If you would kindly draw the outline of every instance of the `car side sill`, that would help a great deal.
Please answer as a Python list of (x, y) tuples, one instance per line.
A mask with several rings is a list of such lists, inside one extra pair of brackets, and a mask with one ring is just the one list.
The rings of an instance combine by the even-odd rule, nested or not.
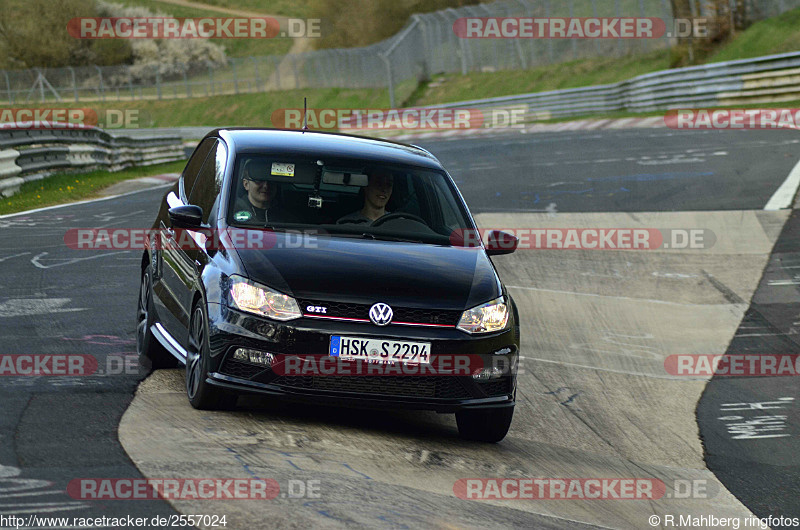
[(154, 336), (170, 354), (174, 356), (176, 359), (185, 364), (186, 363), (187, 353), (185, 349), (176, 341), (169, 332), (162, 327), (160, 323), (157, 323), (150, 327)]

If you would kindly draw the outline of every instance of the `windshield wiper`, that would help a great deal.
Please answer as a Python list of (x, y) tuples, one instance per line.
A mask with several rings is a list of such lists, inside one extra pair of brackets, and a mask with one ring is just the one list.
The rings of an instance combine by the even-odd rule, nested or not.
[(364, 233), (360, 236), (365, 239), (388, 241), (402, 242), (423, 243), (422, 240), (405, 237), (392, 236), (379, 234), (369, 233)]

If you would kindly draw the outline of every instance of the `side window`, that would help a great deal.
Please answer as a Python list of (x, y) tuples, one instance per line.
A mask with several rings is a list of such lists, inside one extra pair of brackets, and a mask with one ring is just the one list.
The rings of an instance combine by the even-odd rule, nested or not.
[(219, 141), (212, 149), (200, 170), (189, 197), (189, 204), (200, 206), (203, 210), (203, 222), (207, 223), (212, 211), (218, 207), (218, 200), (222, 185), (227, 159), (227, 149), (224, 143)]
[(193, 188), (195, 181), (200, 170), (209, 153), (217, 140), (214, 138), (207, 138), (201, 142), (194, 152), (187, 164), (181, 176), (180, 193), (182, 199), (186, 199)]
[(451, 193), (448, 193), (447, 190), (443, 190), (443, 192), (438, 195), (442, 200), (440, 202), (443, 222), (449, 229), (454, 230), (462, 228), (458, 226), (460, 217), (457, 213), (457, 206), (455, 205), (454, 198)]
[(453, 231), (461, 228), (459, 219), (461, 218), (454, 194), (451, 193), (444, 179), (439, 175), (427, 175), (421, 179), (426, 203), (428, 203), (431, 215), (430, 220), (434, 224), (433, 229), (445, 235), (449, 234)]

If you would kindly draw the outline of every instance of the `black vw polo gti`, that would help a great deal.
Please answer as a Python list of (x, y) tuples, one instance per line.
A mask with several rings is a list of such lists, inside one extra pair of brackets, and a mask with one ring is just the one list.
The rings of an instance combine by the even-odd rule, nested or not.
[(186, 366), (186, 393), (193, 407), (204, 409), (232, 406), (238, 393), (254, 393), (291, 400), (356, 407), (406, 407), (456, 414), (460, 436), (473, 440), (499, 441), (507, 434), (514, 411), (520, 324), (515, 304), (500, 281), (489, 255), (513, 252), (517, 239), (498, 231), (488, 235), (497, 245), (488, 248), (478, 237), (464, 237), (477, 228), (461, 196), (439, 161), (425, 149), (392, 142), (331, 133), (234, 128), (212, 131), (199, 143), (175, 187), (165, 196), (141, 262), (137, 343), (139, 354), (158, 368), (178, 361)]

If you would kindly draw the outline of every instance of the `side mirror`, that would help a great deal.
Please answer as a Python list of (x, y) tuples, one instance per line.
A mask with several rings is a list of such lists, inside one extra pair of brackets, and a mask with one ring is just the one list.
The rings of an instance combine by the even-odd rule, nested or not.
[(488, 233), (486, 248), (487, 254), (491, 256), (496, 255), (504, 255), (513, 253), (516, 250), (520, 240), (515, 236), (509, 233), (497, 230), (494, 230)]
[(201, 207), (194, 205), (187, 205), (183, 206), (177, 206), (169, 209), (169, 216), (172, 227), (193, 230), (201, 229), (203, 212)]

